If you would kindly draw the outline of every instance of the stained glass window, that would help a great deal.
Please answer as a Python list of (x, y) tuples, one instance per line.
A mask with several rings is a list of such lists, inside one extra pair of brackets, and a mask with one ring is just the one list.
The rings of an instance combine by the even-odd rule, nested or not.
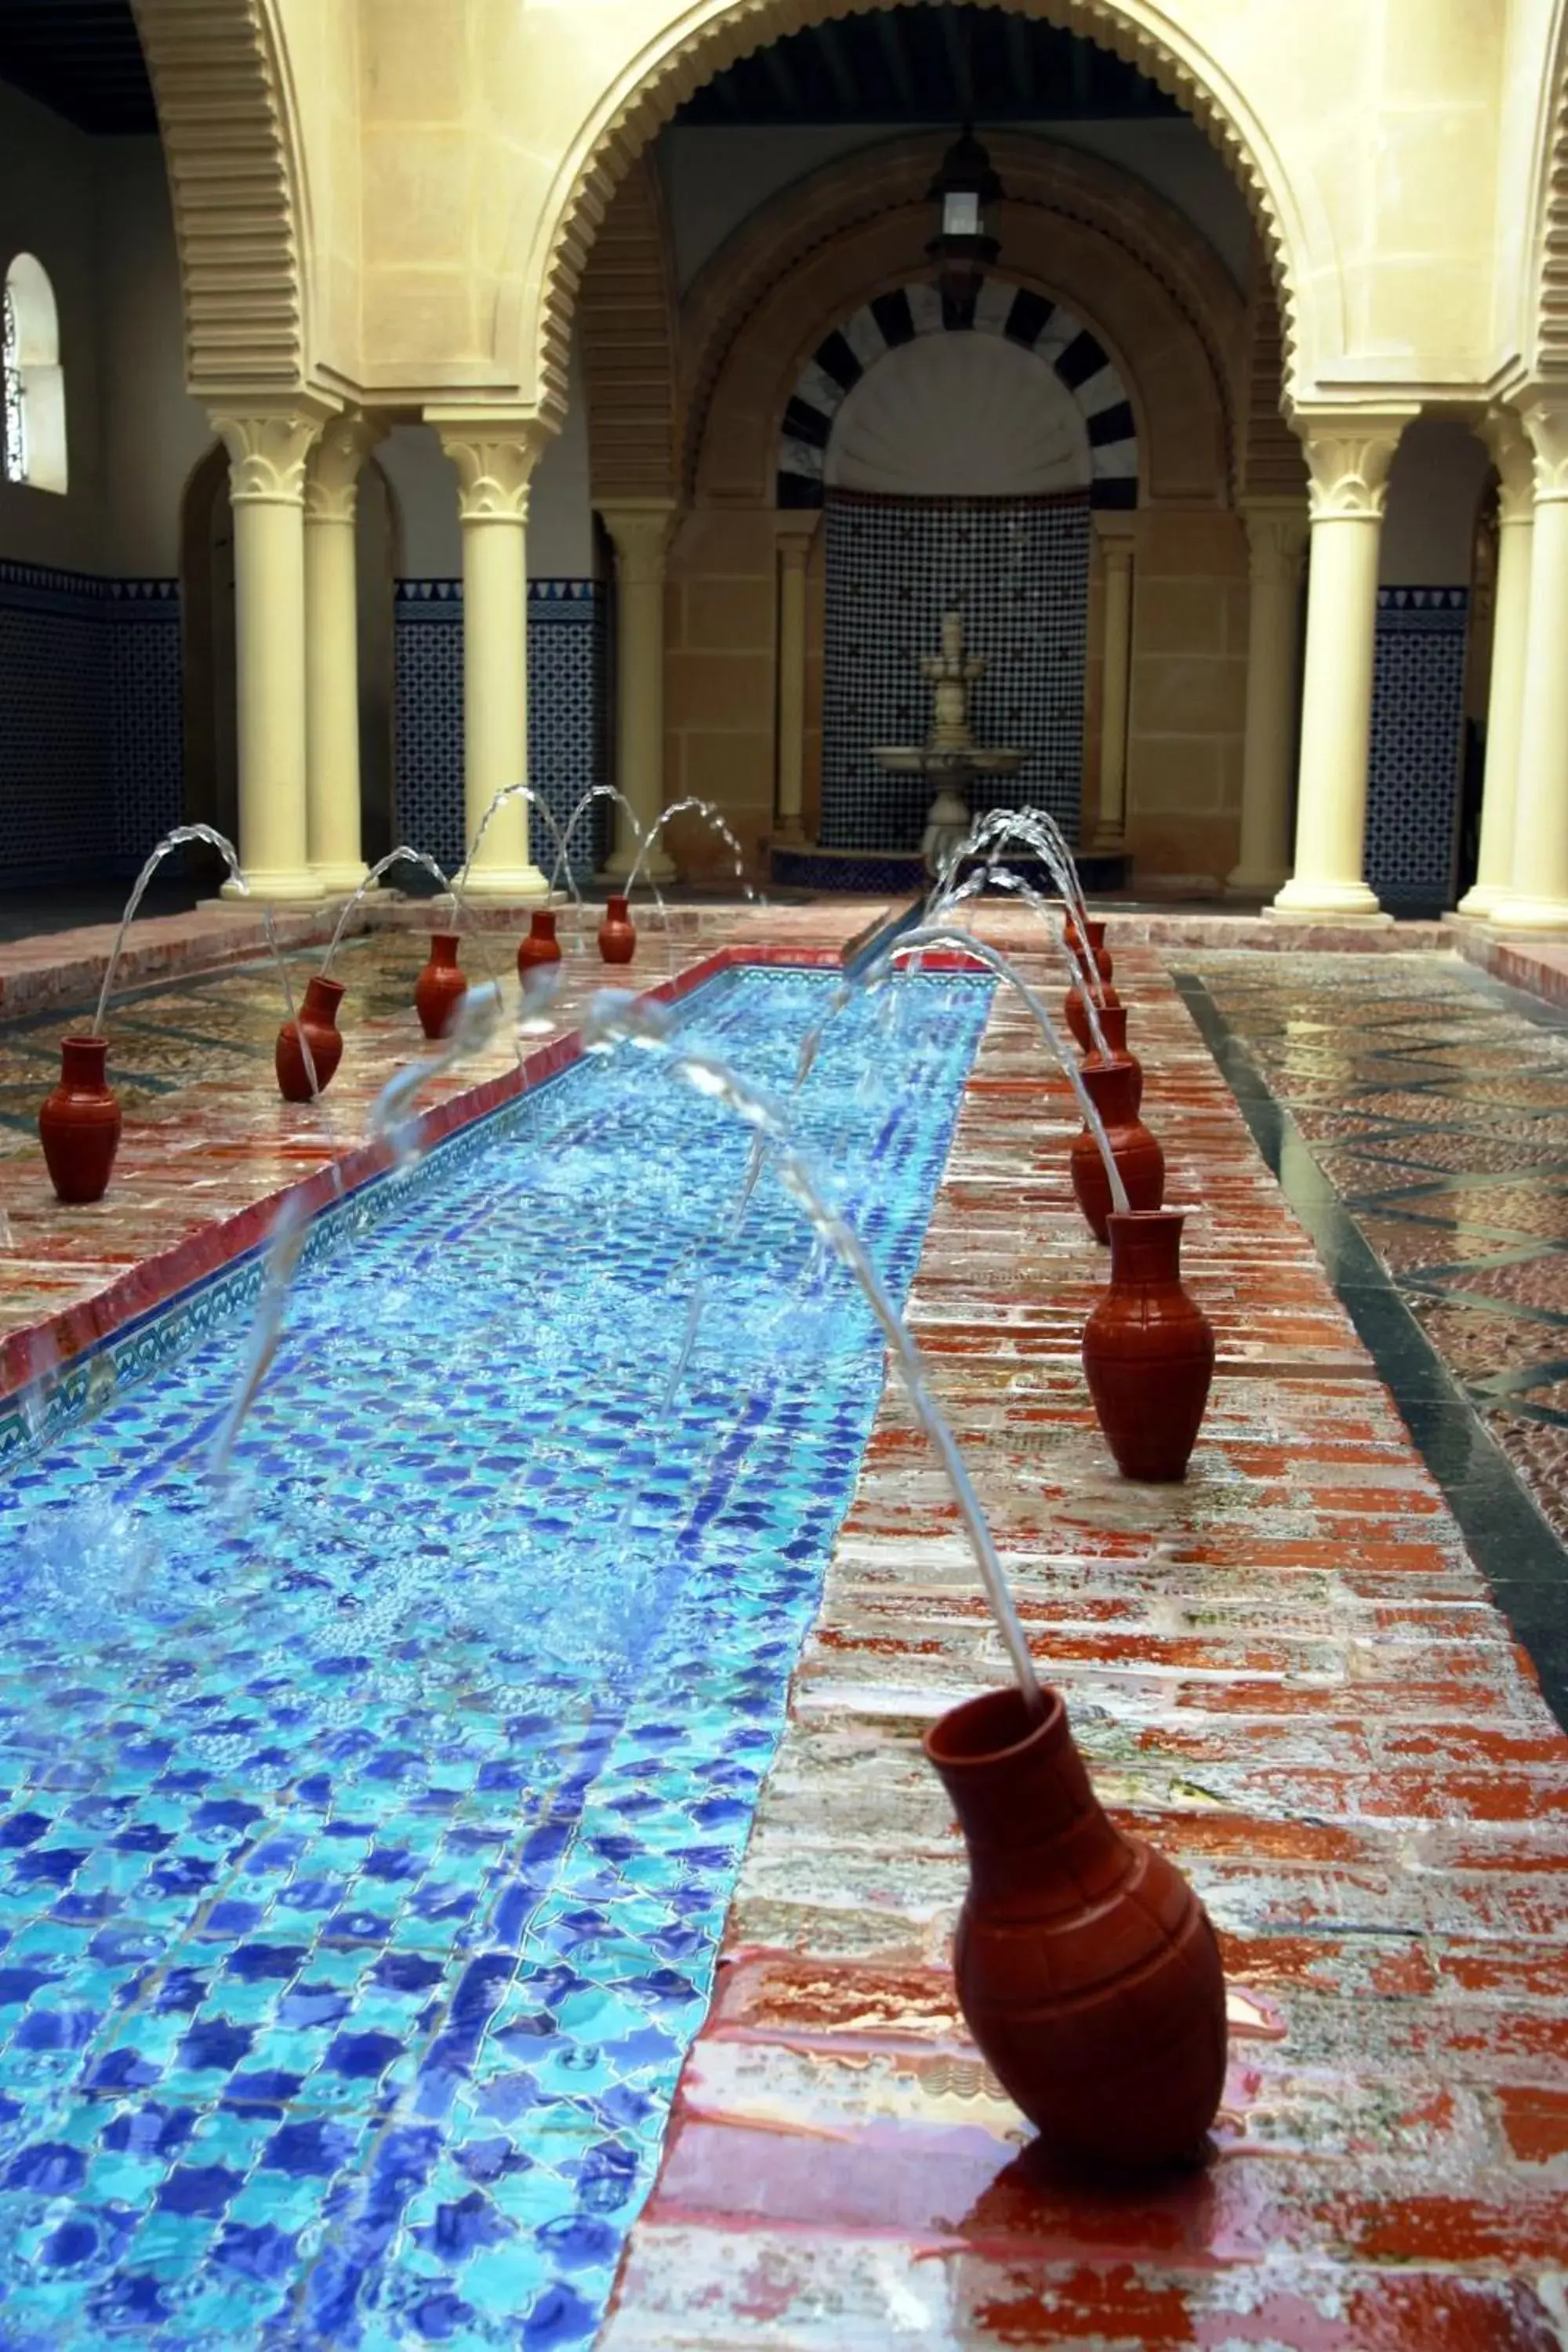
[(5, 479), (19, 483), (26, 478), (26, 418), (23, 383), (18, 356), (18, 335), (14, 297), (8, 281), (4, 289), (3, 331), (4, 416), (4, 474)]

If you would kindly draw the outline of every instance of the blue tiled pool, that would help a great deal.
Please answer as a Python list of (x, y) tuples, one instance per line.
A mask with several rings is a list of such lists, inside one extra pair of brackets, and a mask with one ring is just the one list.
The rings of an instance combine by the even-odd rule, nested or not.
[[(0, 1499), (0, 2352), (114, 2341), (172, 2347), (579, 2346), (596, 2333), (625, 2233), (650, 2182), (680, 2058), (703, 2013), (728, 1895), (881, 1383), (875, 1327), (769, 1180), (736, 1250), (724, 1240), (750, 1139), (642, 1055), (580, 1064), (473, 1139), (436, 1154), (390, 1213), (320, 1265), (303, 1286), (221, 1504), (201, 1467), (245, 1344), (237, 1318), (8, 1474)], [(837, 1022), (803, 1097), (804, 1124), (896, 1296), (912, 1276), (990, 992), (985, 982), (915, 978), (895, 1033), (862, 1003)], [(691, 1000), (686, 1032), (781, 1087), (832, 982), (819, 973), (733, 972)], [(655, 1425), (699, 1265), (710, 1278), (700, 1342), (665, 1426)]]

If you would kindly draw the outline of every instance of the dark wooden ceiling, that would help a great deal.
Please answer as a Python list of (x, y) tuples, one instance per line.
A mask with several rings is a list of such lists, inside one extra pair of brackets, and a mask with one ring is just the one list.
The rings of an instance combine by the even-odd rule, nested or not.
[(928, 5), (888, 6), (806, 28), (742, 59), (694, 93), (676, 119), (680, 124), (707, 126), (937, 122), (967, 119), (982, 124), (1040, 120), (1151, 118), (1180, 114), (1178, 106), (1137, 69), (1090, 42), (1036, 17), (955, 0), (928, 0)]
[(0, 0), (0, 80), (13, 85), (87, 132), (121, 136), (155, 132), (158, 127), (151, 87), (129, 0)]

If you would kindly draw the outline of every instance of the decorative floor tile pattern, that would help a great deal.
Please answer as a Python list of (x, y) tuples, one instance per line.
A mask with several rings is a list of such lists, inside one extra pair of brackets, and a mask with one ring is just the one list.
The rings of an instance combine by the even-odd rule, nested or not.
[[(1157, 1839), (1196, 1883), (1220, 1928), (1233, 1991), (1233, 2064), (1212, 2164), (1199, 2175), (1119, 2191), (1054, 2175), (972, 2051), (953, 2008), (946, 1955), (963, 1874), (955, 1831), (917, 1738), (941, 1709), (1005, 1674), (940, 1479), (899, 1398), (886, 1395), (737, 1888), (716, 2005), (686, 2067), (660, 2181), (632, 2238), (604, 2352), (890, 2352), (1011, 2345), (1096, 2351), (1557, 2352), (1568, 2342), (1568, 2106), (1559, 2077), (1568, 2026), (1568, 1750), (1317, 1260), (1249, 1142), (1234, 1100), (1152, 955), (1117, 955), (1148, 1080), (1145, 1113), (1171, 1155), (1170, 1199), (1198, 1201), (1185, 1260), (1220, 1337), (1220, 1375), (1190, 1480), (1179, 1490), (1129, 1487), (1115, 1478), (1090, 1416), (1076, 1356), (1080, 1322), (1104, 1276), (1063, 1181), (1071, 1118), (1026, 1022), (999, 995), (973, 1076), (910, 1307), (942, 1397), (1000, 1537), (1044, 1669), (1066, 1691), (1078, 1737), (1116, 1818)], [(1026, 1118), (995, 1080), (1024, 1081), (1036, 1108)]]
[(1456, 958), (1280, 956), (1268, 960), (1224, 954), (1183, 957), (1287, 1110), (1442, 1359), (1454, 1372), (1555, 1530), (1568, 1538), (1568, 1447), (1551, 1433), (1568, 1431), (1568, 1408), (1551, 1369), (1568, 1355), (1568, 1016), (1544, 1006), (1529, 1009)]

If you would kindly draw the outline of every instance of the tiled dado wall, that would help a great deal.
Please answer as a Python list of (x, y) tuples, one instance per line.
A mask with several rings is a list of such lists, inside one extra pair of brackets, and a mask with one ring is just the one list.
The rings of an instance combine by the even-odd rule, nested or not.
[(133, 870), (160, 835), (180, 820), (183, 793), (180, 611), (177, 583), (170, 579), (107, 580), (0, 561), (0, 887)]
[[(0, 887), (134, 872), (154, 842), (184, 815), (182, 649), (177, 582), (107, 580), (0, 562)], [(395, 759), (400, 834), (451, 868), (463, 853), (461, 584), (444, 581), (398, 583)], [(530, 745), (533, 778), (563, 827), (587, 785), (607, 774), (607, 601), (595, 581), (535, 581), (530, 586)], [(600, 803), (574, 842), (572, 865), (582, 874), (602, 859), (609, 824)]]
[(1366, 880), (1392, 913), (1406, 904), (1428, 907), (1451, 904), (1459, 807), (1469, 596), (1464, 587), (1401, 587), (1379, 589), (1365, 843)]
[(963, 611), (968, 648), (990, 662), (971, 699), (971, 722), (977, 740), (1002, 748), (1022, 746), (1029, 755), (1016, 780), (977, 782), (968, 796), (975, 811), (994, 805), (1044, 805), (1075, 835), (1080, 811), (1090, 517), (1088, 499), (1012, 501), (900, 501), (830, 492), (826, 502), (826, 631), (820, 843), (829, 847), (904, 851), (919, 845), (931, 793), (924, 780), (883, 775), (875, 765), (874, 746), (923, 743), (932, 722), (931, 690), (919, 668), (921, 656), (940, 651), (942, 616), (951, 608)]
[[(464, 856), (462, 588), (455, 580), (403, 580), (396, 586), (395, 822), (400, 838), (426, 850), (449, 873)], [(609, 778), (609, 599), (602, 583), (593, 580), (532, 581), (529, 584), (529, 777), (563, 831), (587, 787)], [(600, 800), (582, 821), (570, 844), (572, 867), (581, 877), (592, 871), (607, 852), (610, 835), (609, 803)], [(532, 853), (537, 864), (554, 857), (547, 826), (534, 823)]]

